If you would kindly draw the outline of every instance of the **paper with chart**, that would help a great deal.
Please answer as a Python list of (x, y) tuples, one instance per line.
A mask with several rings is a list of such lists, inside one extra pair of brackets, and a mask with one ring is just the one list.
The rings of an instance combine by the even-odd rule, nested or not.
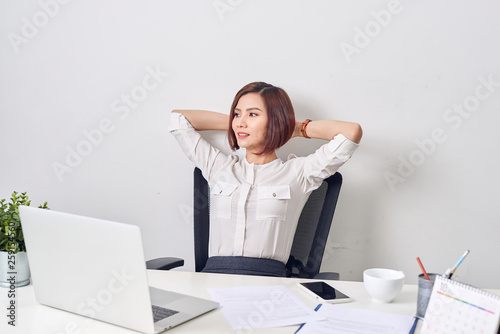
[(214, 300), (220, 303), (222, 311), (228, 321), (234, 329), (265, 328), (295, 325), (301, 324), (308, 321), (313, 321), (322, 319), (317, 313), (306, 305), (293, 294), (291, 290), (284, 286), (241, 286), (243, 287), (220, 288), (207, 289)]
[(302, 334), (330, 334), (339, 333), (362, 334), (408, 334), (414, 321), (414, 317), (406, 315), (387, 313), (369, 310), (347, 308), (339, 305), (327, 304), (318, 305), (317, 313), (326, 319), (322, 321), (308, 322), (295, 333)]

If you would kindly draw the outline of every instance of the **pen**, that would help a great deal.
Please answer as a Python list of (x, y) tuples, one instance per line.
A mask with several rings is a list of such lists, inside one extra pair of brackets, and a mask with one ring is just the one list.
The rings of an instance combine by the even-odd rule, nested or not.
[(451, 269), (448, 269), (445, 275), (446, 275), (448, 279), (450, 279), (458, 267), (462, 262), (468, 254), (471, 251), (467, 250), (466, 250), (462, 256), (457, 262), (454, 267), (450, 270)]
[(431, 280), (430, 279), (423, 266), (419, 257), (417, 257), (416, 260), (417, 260), (420, 267), (424, 275), (427, 280)]
[(415, 319), (413, 324), (410, 330), (409, 334), (414, 334), (415, 332), (416, 327), (419, 319), (416, 315), (415, 318)]

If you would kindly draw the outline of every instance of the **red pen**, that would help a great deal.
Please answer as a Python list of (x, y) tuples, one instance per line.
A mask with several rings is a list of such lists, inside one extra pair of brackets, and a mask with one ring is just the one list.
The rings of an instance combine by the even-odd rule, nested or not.
[(427, 280), (431, 280), (430, 279), (423, 266), (419, 257), (416, 258), (421, 269), (424, 275)]

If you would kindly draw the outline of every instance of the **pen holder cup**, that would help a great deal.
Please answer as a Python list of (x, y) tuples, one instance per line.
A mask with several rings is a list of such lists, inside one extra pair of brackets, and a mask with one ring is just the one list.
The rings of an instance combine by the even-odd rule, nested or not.
[(418, 275), (418, 286), (417, 307), (417, 316), (424, 319), (425, 314), (430, 298), (434, 286), (435, 278), (440, 274), (430, 273), (428, 275), (430, 280), (427, 280), (423, 274)]

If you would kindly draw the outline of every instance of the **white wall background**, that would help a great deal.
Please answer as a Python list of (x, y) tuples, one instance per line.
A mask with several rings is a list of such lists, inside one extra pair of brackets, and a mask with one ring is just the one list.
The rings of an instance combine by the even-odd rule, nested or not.
[[(361, 280), (364, 268), (387, 267), (405, 271), (408, 283), (415, 283), (420, 270), (415, 259), (419, 255), (429, 272), (443, 272), (457, 261), (466, 248), (472, 251), (454, 276), (459, 280), (485, 288), (500, 288), (500, 232), (497, 201), (500, 184), (498, 155), (500, 108), (499, 1), (325, 1), (204, 0), (190, 1), (80, 1), (54, 0), (0, 1), (0, 7), (0, 198), (10, 197), (12, 191), (28, 191), (34, 206), (47, 200), (51, 209), (141, 225), (147, 258), (167, 255), (186, 258), (186, 266), (180, 270), (193, 270), (192, 227), (186, 212), (192, 204), (192, 166), (167, 130), (169, 111), (174, 108), (203, 108), (227, 113), (235, 92), (249, 81), (266, 81), (284, 88), (290, 94), (299, 119), (339, 119), (360, 122), (364, 130), (362, 145), (342, 171), (345, 180), (323, 264), (323, 270), (338, 271), (345, 280)], [(291, 151), (303, 155), (314, 151), (322, 142), (295, 138), (279, 152), (283, 158)], [(222, 134), (208, 135), (218, 146), (225, 141)]]

